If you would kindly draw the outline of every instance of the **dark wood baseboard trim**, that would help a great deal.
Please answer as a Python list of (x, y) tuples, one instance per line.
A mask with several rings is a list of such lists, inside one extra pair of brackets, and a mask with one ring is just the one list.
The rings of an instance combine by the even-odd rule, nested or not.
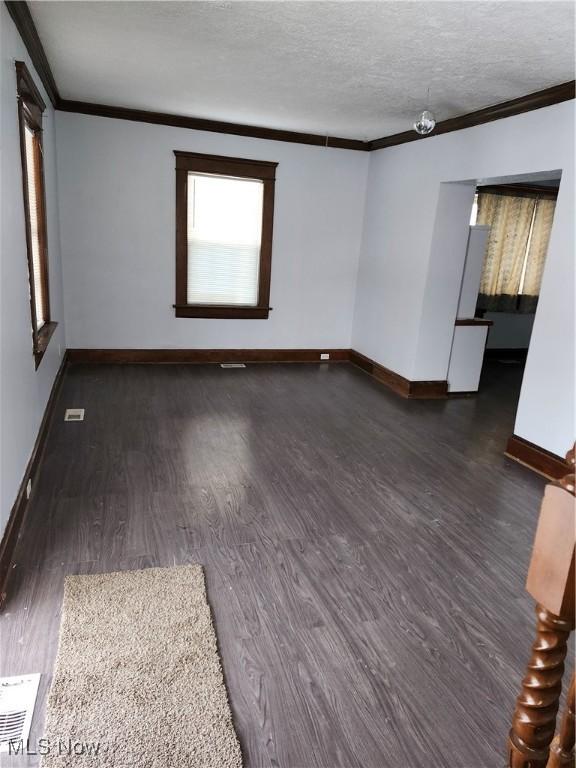
[(409, 392), (408, 397), (418, 399), (446, 399), (448, 395), (448, 382), (444, 380), (418, 380), (409, 382)]
[(509, 438), (505, 452), (505, 455), (541, 475), (549, 479), (560, 479), (570, 472), (570, 466), (564, 459), (516, 435), (513, 435)]
[(396, 393), (405, 398), (414, 399), (447, 399), (447, 381), (411, 381), (372, 360), (366, 356), (354, 350), (350, 350), (350, 362), (368, 373)]
[[(257, 363), (297, 363), (350, 362), (368, 372), (376, 379), (403, 397), (415, 399), (443, 399), (447, 397), (447, 381), (411, 381), (380, 365), (358, 352), (347, 349), (69, 349), (67, 352), (69, 364), (182, 364)], [(321, 360), (321, 354), (330, 354), (329, 360)]]
[[(108, 363), (112, 364), (141, 363), (156, 363), (160, 364), (173, 363), (211, 364), (242, 362), (247, 363), (304, 363), (341, 362), (349, 360), (349, 349), (344, 349), (68, 349), (68, 359), (70, 363)], [(321, 354), (330, 354), (329, 360), (321, 360)]]
[[(29, 501), (26, 497), (26, 487), (29, 480), (37, 475), (45, 446), (57, 399), (64, 376), (68, 361), (67, 353), (65, 353), (53, 383), (51, 392), (44, 413), (30, 459), (27, 466), (15, 501), (10, 514), (0, 545), (0, 611), (5, 604), (7, 583), (9, 578), (14, 551), (25, 516)], [(34, 482), (31, 493), (34, 494)]]

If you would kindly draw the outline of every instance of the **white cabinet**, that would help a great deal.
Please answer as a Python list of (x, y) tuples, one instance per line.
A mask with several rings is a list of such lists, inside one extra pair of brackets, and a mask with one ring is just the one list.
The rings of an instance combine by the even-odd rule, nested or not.
[(489, 226), (471, 226), (469, 236), (460, 293), (448, 372), (448, 392), (474, 392), (478, 390), (487, 336), (491, 322), (474, 319), (486, 244), (489, 232)]
[(470, 226), (468, 243), (458, 306), (457, 317), (465, 319), (474, 318), (480, 283), (485, 250), (490, 227), (483, 225)]
[(474, 392), (478, 390), (488, 330), (489, 326), (485, 324), (473, 324), (468, 325), (455, 325), (454, 334), (448, 373), (448, 392)]

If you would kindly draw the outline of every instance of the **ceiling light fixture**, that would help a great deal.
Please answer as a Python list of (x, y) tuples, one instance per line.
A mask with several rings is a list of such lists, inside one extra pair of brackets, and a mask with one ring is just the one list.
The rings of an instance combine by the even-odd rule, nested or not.
[(427, 96), (427, 107), (421, 114), (418, 119), (413, 125), (414, 130), (421, 135), (428, 135), (433, 131), (436, 125), (436, 120), (434, 114), (428, 109), (429, 105), (429, 89), (428, 87)]

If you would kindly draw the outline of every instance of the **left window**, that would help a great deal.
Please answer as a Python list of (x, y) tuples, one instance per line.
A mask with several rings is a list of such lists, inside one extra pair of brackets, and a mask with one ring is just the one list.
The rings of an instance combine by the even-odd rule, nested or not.
[(57, 324), (51, 320), (50, 307), (46, 218), (42, 137), (42, 120), (45, 104), (24, 62), (16, 62), (18, 108), (25, 220), (32, 329), (33, 351), (37, 368)]

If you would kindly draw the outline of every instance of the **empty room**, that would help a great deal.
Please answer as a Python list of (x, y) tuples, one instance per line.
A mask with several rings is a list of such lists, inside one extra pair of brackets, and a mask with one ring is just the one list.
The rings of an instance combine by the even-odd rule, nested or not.
[(1, 1), (0, 598), (0, 764), (9, 768), (130, 768), (572, 768), (574, 761), (575, 498), (575, 6), (563, 0), (331, 0), (91, 1)]

